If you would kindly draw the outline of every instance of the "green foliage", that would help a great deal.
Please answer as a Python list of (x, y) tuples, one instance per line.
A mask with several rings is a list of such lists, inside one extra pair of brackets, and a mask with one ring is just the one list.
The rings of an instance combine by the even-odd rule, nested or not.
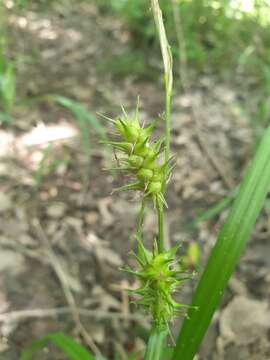
[(218, 215), (231, 204), (235, 197), (237, 193), (238, 189), (238, 187), (235, 189), (230, 193), (218, 202), (216, 203), (207, 210), (198, 215), (192, 222), (187, 225), (187, 228), (191, 228), (197, 225)]
[(82, 105), (76, 101), (66, 97), (58, 95), (50, 95), (45, 98), (50, 101), (55, 102), (71, 111), (74, 115), (76, 120), (77, 120), (81, 135), (82, 143), (86, 153), (90, 156), (91, 146), (90, 139), (89, 135), (94, 132), (102, 139), (106, 139), (106, 135), (105, 130), (96, 117), (92, 114)]
[(23, 351), (19, 359), (20, 360), (27, 360), (31, 359), (34, 354), (38, 351), (44, 348), (48, 343), (52, 343), (66, 354), (70, 360), (95, 360), (95, 357), (90, 354), (87, 350), (70, 337), (62, 333), (51, 333), (40, 339), (36, 341)]
[(187, 251), (185, 255), (181, 257), (181, 262), (183, 265), (183, 269), (197, 269), (199, 268), (200, 256), (201, 256), (199, 244), (198, 246), (197, 242), (193, 241), (188, 246)]
[[(185, 41), (187, 57), (190, 65), (194, 66), (200, 71), (207, 70), (210, 66), (214, 71), (230, 70), (237, 66), (244, 72), (259, 79), (263, 78), (263, 72), (259, 64), (270, 66), (269, 54), (270, 40), (269, 19), (266, 14), (269, 14), (269, 6), (266, 1), (254, 2), (254, 9), (248, 12), (234, 6), (227, 1), (207, 0), (178, 0), (177, 5), (181, 15), (181, 25)], [(122, 17), (130, 30), (135, 48), (140, 49), (153, 51), (158, 48), (158, 40), (155, 36), (155, 29), (152, 19), (149, 1), (141, 0), (109, 0), (106, 5)], [(178, 46), (172, 11), (172, 1), (161, 0), (160, 5), (163, 12), (168, 36), (170, 40), (174, 55), (178, 56)]]
[(148, 67), (149, 71), (145, 71), (147, 65), (145, 57), (143, 53), (135, 50), (130, 52), (123, 52), (122, 54), (102, 60), (97, 64), (97, 68), (98, 72), (103, 73), (108, 71), (115, 76), (119, 76), (124, 77), (130, 75), (132, 68), (132, 76), (139, 78), (154, 80), (155, 76), (155, 69), (152, 67)]
[(2, 109), (2, 118), (1, 116), (0, 121), (10, 121), (10, 114), (14, 105), (15, 101), (16, 93), (16, 81), (13, 63), (7, 60), (5, 56), (3, 48), (0, 48), (0, 106)]
[(144, 360), (157, 360), (162, 359), (160, 360), (165, 360), (165, 356), (167, 355), (167, 351), (166, 340), (168, 333), (166, 329), (164, 330), (165, 329), (160, 330), (160, 328), (153, 327), (150, 336), (147, 348), (145, 353)]
[(192, 300), (192, 305), (199, 308), (195, 312), (192, 307), (189, 311), (189, 318), (185, 320), (177, 342), (176, 349), (173, 358), (175, 360), (182, 358), (186, 360), (192, 360), (196, 353), (210, 322), (213, 315), (218, 306), (228, 282), (237, 264), (250, 235), (256, 220), (264, 204), (269, 189), (270, 179), (270, 126), (266, 132), (261, 142), (254, 159), (241, 185), (230, 213), (222, 228), (215, 246), (211, 253)]
[(45, 170), (47, 163), (47, 161), (52, 151), (52, 144), (49, 144), (43, 151), (43, 155), (41, 160), (39, 163), (38, 169), (36, 171), (34, 175), (35, 184), (37, 189), (41, 184), (44, 176)]
[(53, 152), (53, 145), (52, 143), (50, 144), (44, 148), (42, 153), (42, 157), (38, 164), (38, 166), (33, 176), (35, 184), (36, 189), (38, 189), (41, 185), (44, 179), (45, 175), (53, 173), (57, 168), (63, 164), (68, 164), (69, 160), (65, 158), (61, 159), (59, 158), (55, 158)]

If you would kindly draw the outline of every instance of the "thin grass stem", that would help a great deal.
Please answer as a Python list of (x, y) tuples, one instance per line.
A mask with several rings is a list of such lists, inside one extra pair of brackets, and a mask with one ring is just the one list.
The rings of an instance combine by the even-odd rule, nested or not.
[(170, 155), (170, 151), (171, 133), (171, 96), (166, 85), (166, 111), (165, 118), (166, 130), (165, 149), (165, 159), (166, 163), (169, 163)]
[(148, 344), (144, 358), (144, 360), (162, 360), (167, 336), (168, 332), (167, 329), (161, 329), (153, 325), (148, 343)]
[(157, 207), (158, 221), (158, 249), (159, 253), (165, 252), (164, 251), (164, 209), (162, 205), (160, 203)]
[(141, 239), (142, 235), (142, 230), (144, 219), (145, 212), (146, 200), (144, 197), (141, 202), (140, 211), (139, 209), (137, 224), (136, 231), (136, 235), (137, 239)]

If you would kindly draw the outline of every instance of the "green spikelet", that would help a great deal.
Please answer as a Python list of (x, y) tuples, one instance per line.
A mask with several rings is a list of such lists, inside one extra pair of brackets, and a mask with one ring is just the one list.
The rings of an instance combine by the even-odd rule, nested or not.
[(138, 238), (138, 254), (132, 254), (136, 260), (140, 268), (137, 272), (129, 268), (126, 270), (138, 278), (141, 284), (139, 288), (130, 291), (138, 298), (137, 303), (143, 306), (146, 310), (152, 314), (152, 318), (156, 326), (161, 327), (167, 327), (169, 322), (187, 306), (176, 302), (173, 298), (173, 294), (177, 291), (181, 283), (186, 279), (192, 276), (183, 276), (184, 272), (181, 269), (179, 261), (176, 257), (178, 246), (162, 253), (158, 253), (157, 243), (154, 241), (153, 251), (151, 252), (145, 248), (141, 240)]
[(137, 103), (135, 115), (129, 117), (123, 107), (123, 117), (116, 120), (110, 120), (114, 124), (116, 132), (119, 138), (119, 141), (107, 141), (105, 143), (114, 147), (122, 156), (118, 160), (120, 164), (119, 170), (124, 170), (133, 177), (133, 181), (131, 185), (126, 185), (117, 190), (138, 190), (142, 192), (144, 197), (152, 198), (155, 207), (159, 204), (166, 205), (166, 204), (162, 191), (170, 173), (170, 168), (167, 163), (159, 164), (159, 158), (162, 153), (161, 148), (163, 140), (159, 140), (151, 144), (150, 140), (157, 121), (153, 121), (149, 126), (145, 127), (140, 124), (139, 117), (139, 107)]

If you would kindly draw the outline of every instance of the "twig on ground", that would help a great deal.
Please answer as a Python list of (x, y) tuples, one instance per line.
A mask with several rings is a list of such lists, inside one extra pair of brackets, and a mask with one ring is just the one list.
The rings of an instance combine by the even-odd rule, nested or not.
[[(32, 318), (41, 318), (54, 317), (67, 314), (68, 315), (73, 313), (74, 308), (68, 307), (56, 307), (58, 308), (31, 309), (12, 311), (0, 314), (0, 323), (16, 321), (21, 321), (26, 320)], [(136, 314), (121, 312), (112, 312), (95, 309), (76, 308), (77, 313), (82, 316), (87, 317), (92, 317), (98, 319), (110, 319), (121, 320), (134, 321), (140, 323), (145, 323), (147, 319), (145, 316)]]
[(54, 253), (50, 243), (47, 237), (38, 220), (39, 219), (34, 219), (33, 224), (36, 230), (38, 235), (44, 246), (47, 251), (48, 259), (49, 259), (54, 270), (58, 278), (65, 296), (68, 304), (70, 307), (73, 319), (76, 325), (78, 330), (85, 341), (93, 352), (97, 355), (101, 355), (100, 351), (94, 342), (91, 336), (86, 330), (81, 322), (79, 313), (76, 304), (75, 299), (69, 286), (67, 277), (60, 264), (55, 254)]

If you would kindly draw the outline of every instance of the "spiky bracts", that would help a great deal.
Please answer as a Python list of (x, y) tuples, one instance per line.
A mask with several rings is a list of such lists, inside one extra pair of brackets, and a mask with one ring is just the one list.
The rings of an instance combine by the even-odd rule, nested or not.
[(151, 143), (150, 139), (156, 122), (152, 122), (149, 126), (145, 127), (140, 124), (139, 117), (138, 105), (134, 116), (129, 117), (123, 108), (124, 117), (116, 120), (110, 119), (114, 124), (117, 135), (120, 139), (116, 141), (106, 141), (105, 143), (110, 145), (119, 152), (122, 156), (118, 158), (119, 165), (118, 170), (125, 171), (134, 178), (132, 182), (117, 189), (114, 191), (137, 190), (142, 192), (144, 197), (152, 197), (155, 208), (159, 204), (166, 204), (166, 203), (163, 193), (164, 186), (171, 170), (169, 163), (164, 163), (160, 164), (159, 159), (162, 152), (162, 139)]
[(159, 327), (167, 327), (169, 322), (184, 308), (188, 306), (176, 302), (173, 298), (173, 294), (178, 290), (181, 282), (190, 277), (190, 275), (185, 276), (183, 271), (181, 269), (180, 263), (176, 256), (176, 254), (178, 247), (172, 248), (169, 250), (159, 254), (156, 241), (154, 242), (153, 251), (151, 252), (144, 247), (141, 240), (138, 240), (138, 254), (132, 253), (137, 262), (140, 267), (140, 270), (134, 271), (130, 268), (126, 270), (131, 273), (140, 280), (141, 286), (137, 289), (130, 291), (139, 296), (137, 303), (145, 307), (147, 311), (151, 313), (155, 325)]
[[(189, 275), (184, 277), (179, 261), (176, 256), (178, 247), (165, 251), (163, 245), (161, 246), (163, 239), (163, 213), (166, 202), (164, 194), (169, 176), (172, 170), (170, 160), (167, 161), (161, 160), (162, 154), (165, 159), (165, 152), (162, 146), (163, 139), (152, 141), (152, 133), (156, 123), (154, 122), (145, 127), (139, 120), (139, 104), (137, 104), (136, 113), (132, 116), (128, 116), (123, 107), (123, 117), (115, 120), (108, 118), (114, 125), (118, 138), (114, 141), (106, 141), (105, 143), (111, 145), (117, 151), (116, 158), (118, 163), (117, 170), (124, 171), (133, 178), (133, 181), (114, 191), (129, 190), (136, 190), (141, 192), (143, 196), (142, 204), (137, 229), (138, 254), (132, 253), (137, 261), (140, 269), (136, 271), (130, 268), (125, 269), (139, 279), (140, 283), (140, 287), (131, 291), (139, 297), (137, 303), (145, 307), (147, 312), (151, 314), (156, 327), (167, 328), (170, 321), (182, 310), (188, 306), (177, 303), (174, 299), (173, 296), (182, 281), (190, 277)], [(152, 252), (146, 249), (141, 240), (145, 201), (147, 198), (152, 199), (158, 218), (159, 227), (158, 238), (158, 242), (154, 240)]]

